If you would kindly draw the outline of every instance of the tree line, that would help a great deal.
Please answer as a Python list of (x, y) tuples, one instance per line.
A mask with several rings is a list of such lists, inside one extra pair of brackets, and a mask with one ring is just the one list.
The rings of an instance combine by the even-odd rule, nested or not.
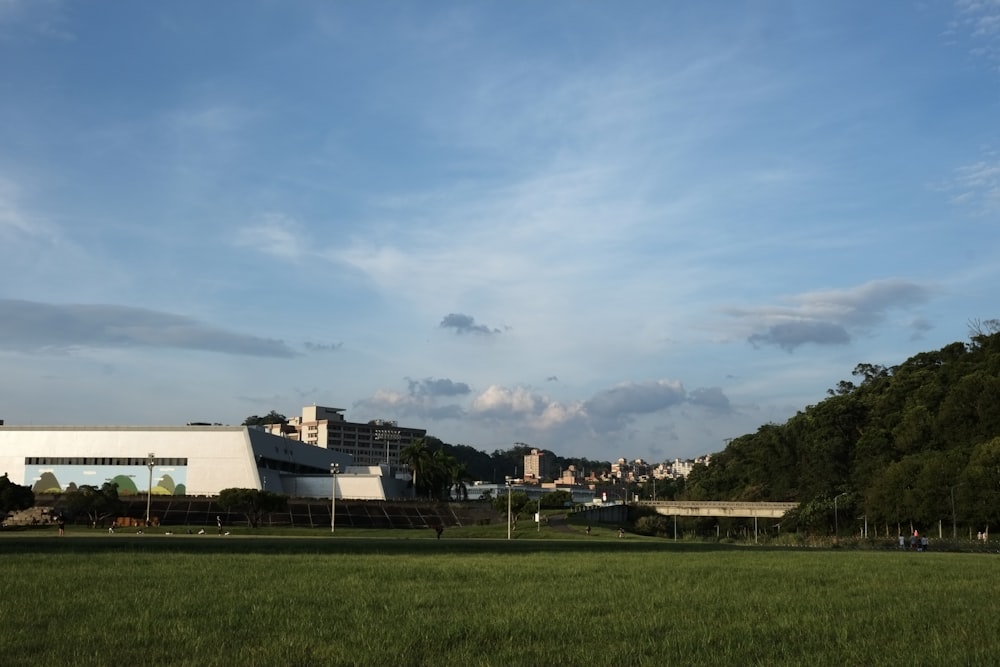
[(1000, 521), (1000, 320), (970, 323), (970, 341), (952, 343), (939, 350), (921, 353), (892, 368), (863, 362), (853, 370), (854, 381), (840, 381), (824, 401), (806, 407), (783, 424), (765, 424), (755, 432), (735, 439), (706, 466), (697, 466), (687, 479), (683, 497), (692, 500), (799, 501), (800, 509), (786, 516), (789, 526), (819, 531), (828, 530), (835, 521), (834, 510), (847, 517), (903, 530), (961, 526), (973, 531), (986, 530)]

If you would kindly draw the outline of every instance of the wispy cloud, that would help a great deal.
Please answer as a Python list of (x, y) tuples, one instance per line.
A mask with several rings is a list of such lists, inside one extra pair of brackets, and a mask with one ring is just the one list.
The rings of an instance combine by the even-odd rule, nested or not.
[(228, 354), (268, 357), (294, 357), (294, 352), (282, 341), (241, 334), (215, 327), (186, 316), (131, 307), (100, 304), (51, 304), (0, 298), (0, 347), (17, 351), (38, 352), (64, 352), (86, 348), (151, 347), (196, 350)]
[(43, 222), (25, 210), (20, 201), (20, 189), (14, 182), (0, 177), (0, 239), (12, 240), (14, 236), (27, 237), (47, 237), (51, 235), (51, 229)]
[(306, 240), (309, 236), (305, 227), (292, 218), (284, 214), (272, 212), (263, 214), (252, 223), (237, 231), (234, 241), (241, 246), (251, 248), (259, 252), (292, 262), (296, 262), (313, 253)]
[[(54, 39), (62, 41), (75, 41), (76, 35), (68, 28), (69, 22), (64, 14), (61, 0), (0, 0), (0, 40), (12, 38), (15, 34), (19, 36), (28, 35), (45, 39)], [(18, 32), (5, 31), (6, 26), (16, 27)]]
[(983, 58), (995, 66), (1000, 64), (1000, 3), (995, 0), (956, 0), (957, 16), (950, 28), (949, 33), (966, 37), (970, 42), (969, 51), (973, 56)]
[(947, 189), (953, 193), (952, 202), (971, 209), (976, 215), (984, 215), (1000, 212), (1000, 160), (994, 155), (990, 155), (988, 159), (981, 160), (971, 164), (962, 166), (956, 169), (954, 177)]

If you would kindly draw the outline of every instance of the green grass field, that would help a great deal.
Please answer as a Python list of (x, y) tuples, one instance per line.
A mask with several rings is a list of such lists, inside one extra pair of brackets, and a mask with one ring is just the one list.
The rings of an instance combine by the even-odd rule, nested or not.
[(440, 541), (429, 531), (306, 533), (301, 536), (249, 535), (108, 535), (79, 529), (60, 539), (51, 532), (6, 534), (1, 537), (0, 654), (4, 665), (802, 665), (983, 665), (996, 663), (999, 559), (996, 555), (882, 551), (757, 548), (615, 537), (612, 528), (598, 528), (590, 538), (563, 531), (561, 538), (523, 525), (512, 542), (495, 527), (448, 530)]

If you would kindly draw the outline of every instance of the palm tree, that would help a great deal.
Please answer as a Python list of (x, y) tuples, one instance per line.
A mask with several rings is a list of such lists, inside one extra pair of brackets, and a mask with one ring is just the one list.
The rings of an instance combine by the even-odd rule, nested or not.
[(454, 488), (456, 500), (464, 501), (468, 500), (468, 492), (466, 482), (471, 480), (471, 476), (468, 473), (466, 464), (458, 461), (454, 457), (448, 471), (450, 480), (451, 487)]
[(438, 448), (433, 451), (429, 462), (429, 473), (427, 481), (428, 492), (428, 496), (438, 499), (443, 499), (447, 498), (451, 480), (450, 473), (450, 469), (457, 461), (442, 448)]
[(401, 462), (409, 466), (412, 475), (413, 493), (415, 498), (417, 493), (418, 474), (422, 481), (425, 474), (427, 472), (430, 461), (431, 454), (426, 445), (426, 441), (423, 437), (413, 441), (401, 450), (399, 456)]

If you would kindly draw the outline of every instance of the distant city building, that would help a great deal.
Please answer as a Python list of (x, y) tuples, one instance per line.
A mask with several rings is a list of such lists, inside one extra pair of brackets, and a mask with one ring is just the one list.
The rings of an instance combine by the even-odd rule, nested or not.
[(574, 465), (570, 465), (569, 467), (561, 471), (560, 477), (556, 480), (558, 484), (575, 485), (580, 483), (582, 477)]
[(686, 478), (697, 464), (710, 465), (711, 454), (693, 459), (675, 459), (667, 468), (669, 477), (674, 478)]
[(293, 417), (284, 424), (272, 424), (265, 427), (270, 433), (331, 450), (351, 455), (358, 465), (373, 465), (386, 464), (398, 467), (400, 451), (416, 440), (425, 437), (427, 430), (399, 426), (396, 421), (374, 420), (364, 423), (348, 422), (343, 416), (344, 409), (312, 405), (303, 407), (301, 417)]
[(532, 449), (529, 454), (524, 455), (524, 478), (527, 480), (534, 480), (536, 483), (549, 477), (549, 465), (550, 459), (544, 450)]
[(653, 465), (640, 458), (630, 462), (624, 458), (620, 458), (611, 465), (611, 472), (601, 478), (607, 481), (629, 481), (646, 482), (652, 479), (674, 479), (687, 477), (696, 465), (700, 464), (709, 465), (712, 455), (706, 455), (692, 459), (678, 459)]

